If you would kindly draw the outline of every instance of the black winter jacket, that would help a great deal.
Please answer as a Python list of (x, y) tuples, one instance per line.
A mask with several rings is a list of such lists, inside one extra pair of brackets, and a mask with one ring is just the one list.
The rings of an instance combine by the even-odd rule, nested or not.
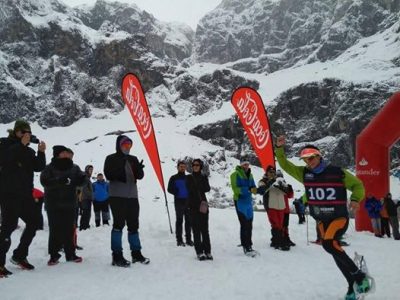
[(121, 139), (126, 136), (121, 135), (117, 137), (116, 146), (116, 153), (107, 156), (104, 165), (104, 173), (108, 181), (118, 181), (126, 183), (126, 179), (125, 166), (126, 162), (129, 162), (135, 178), (135, 180), (141, 180), (144, 176), (143, 165), (139, 163), (138, 158), (132, 155), (126, 155), (121, 152), (119, 145)]
[(0, 139), (0, 146), (1, 150), (0, 157), (0, 196), (6, 200), (21, 197), (25, 198), (28, 197), (32, 197), (33, 181), (34, 172), (40, 172), (45, 168), (46, 164), (45, 152), (38, 152), (36, 156), (34, 149), (27, 146), (24, 146), (18, 138), (12, 135), (8, 136), (10, 137)]
[(83, 184), (86, 177), (86, 175), (77, 165), (73, 164), (73, 161), (67, 158), (53, 158), (51, 163), (47, 165), (45, 169), (41, 174), (40, 180), (42, 185), (44, 186), (46, 209), (50, 210), (55, 209), (75, 209), (77, 205), (76, 191), (77, 187)]
[(187, 175), (187, 185), (189, 193), (189, 207), (192, 212), (199, 212), (200, 206), (201, 201), (207, 201), (206, 195), (205, 193), (210, 191), (210, 187), (209, 182), (207, 176), (199, 172), (195, 173), (194, 171), (191, 175)]
[(397, 217), (398, 215), (397, 211), (397, 207), (400, 206), (400, 200), (396, 205), (394, 202), (392, 198), (386, 197), (384, 199), (384, 204), (386, 207), (389, 217)]

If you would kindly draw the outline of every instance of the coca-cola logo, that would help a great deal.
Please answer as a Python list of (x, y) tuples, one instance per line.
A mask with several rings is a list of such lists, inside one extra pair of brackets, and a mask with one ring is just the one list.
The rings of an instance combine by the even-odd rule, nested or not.
[(152, 127), (150, 117), (146, 112), (140, 100), (141, 95), (140, 90), (130, 78), (128, 82), (128, 86), (126, 89), (126, 103), (131, 112), (132, 112), (138, 126), (137, 127), (144, 139), (148, 138), (152, 132)]
[(251, 97), (251, 93), (246, 92), (244, 97), (242, 97), (237, 101), (236, 106), (239, 116), (242, 121), (246, 126), (249, 131), (250, 135), (254, 138), (255, 144), (254, 146), (259, 149), (263, 149), (268, 144), (270, 133), (268, 128), (264, 128), (258, 114), (258, 107), (255, 100)]

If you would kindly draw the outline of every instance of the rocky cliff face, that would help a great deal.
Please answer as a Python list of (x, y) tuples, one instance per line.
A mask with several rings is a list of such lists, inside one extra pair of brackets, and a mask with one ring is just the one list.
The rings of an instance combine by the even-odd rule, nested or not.
[(249, 72), (258, 72), (269, 73), (301, 63), (309, 63), (315, 61), (327, 61), (337, 57), (361, 38), (373, 35), (381, 30), (388, 28), (399, 19), (399, 1), (373, 0), (354, 1), (350, 0), (279, 0), (253, 0), (249, 1), (231, 0), (224, 0), (218, 7), (203, 18), (197, 28), (195, 42), (195, 51), (197, 59), (204, 62), (224, 63), (231, 62), (234, 69)]
[[(300, 85), (281, 94), (277, 100), (277, 104), (269, 112), (270, 122), (274, 135), (287, 135), (288, 156), (297, 156), (301, 147), (311, 142), (319, 147), (327, 160), (335, 164), (348, 166), (354, 165), (355, 145), (355, 140), (357, 136), (384, 104), (394, 91), (386, 86), (381, 84), (359, 85), (332, 79), (326, 79), (321, 82), (314, 82)], [(190, 133), (236, 153), (251, 152), (242, 129), (234, 117), (217, 123), (196, 126)], [(252, 154), (252, 162), (259, 165), (256, 157)], [(397, 156), (394, 151), (393, 156)]]
[(191, 55), (191, 46), (193, 33), (188, 26), (173, 25), (159, 22), (154, 17), (132, 5), (99, 1), (92, 8), (73, 10), (54, 0), (8, 0), (0, 4), (0, 104), (2, 108), (0, 115), (0, 122), (9, 122), (18, 118), (26, 118), (32, 121), (36, 120), (44, 126), (66, 126), (81, 118), (90, 116), (94, 107), (116, 112), (122, 109), (119, 92), (119, 86), (122, 76), (128, 71), (136, 73), (141, 77), (143, 86), (147, 90), (163, 83), (165, 74), (174, 73), (174, 64)]
[[(330, 160), (345, 166), (352, 165), (354, 154), (354, 139), (393, 92), (400, 89), (400, 0), (225, 0), (202, 19), (195, 33), (187, 26), (160, 22), (151, 15), (134, 5), (97, 1), (95, 5), (72, 9), (55, 0), (5, 0), (0, 2), (0, 122), (7, 123), (19, 118), (37, 121), (44, 127), (67, 126), (84, 117), (101, 117), (122, 111), (119, 87), (122, 76), (127, 72), (134, 72), (140, 77), (155, 115), (173, 117), (179, 122), (190, 117), (204, 116), (203, 121), (187, 129), (189, 133), (221, 147), (233, 156), (252, 152), (241, 126), (233, 116), (233, 111), (224, 111), (224, 103), (228, 102), (233, 91), (240, 86), (250, 86), (263, 92), (274, 76), (280, 79), (267, 89), (280, 90), (269, 102), (268, 110), (274, 134), (287, 133), (293, 156), (304, 141), (313, 142), (321, 146)], [(225, 116), (217, 121), (208, 121), (217, 113)], [(297, 80), (293, 80), (292, 72), (300, 69)], [(198, 68), (203, 65), (207, 71), (198, 72)], [(258, 163), (254, 154), (251, 162)], [(284, 85), (287, 80), (296, 83)]]

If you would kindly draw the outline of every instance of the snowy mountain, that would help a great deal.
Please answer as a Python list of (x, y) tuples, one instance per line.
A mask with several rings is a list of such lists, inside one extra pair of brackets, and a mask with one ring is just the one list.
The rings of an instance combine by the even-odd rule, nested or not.
[[(83, 118), (109, 118), (123, 109), (119, 89), (122, 76), (128, 71), (135, 73), (141, 78), (154, 118), (171, 118), (184, 136), (195, 135), (203, 145), (213, 144), (224, 157), (237, 157), (244, 152), (252, 153), (229, 102), (233, 90), (242, 85), (252, 86), (260, 92), (269, 113), (274, 134), (287, 133), (292, 156), (304, 142), (314, 142), (320, 146), (330, 161), (350, 167), (354, 164), (354, 139), (392, 93), (400, 89), (400, 5), (398, 0), (338, 0), (334, 1), (266, 0), (253, 0), (249, 1), (225, 0), (201, 20), (195, 33), (186, 25), (161, 22), (138, 6), (100, 0), (93, 6), (82, 6), (72, 9), (55, 0), (18, 0), (0, 2), (0, 122), (7, 123), (22, 117), (37, 122), (45, 128), (56, 126), (68, 126)], [(393, 166), (400, 164), (397, 151), (393, 151)], [(253, 155), (252, 162), (258, 163)], [(210, 160), (211, 155), (203, 153)]]

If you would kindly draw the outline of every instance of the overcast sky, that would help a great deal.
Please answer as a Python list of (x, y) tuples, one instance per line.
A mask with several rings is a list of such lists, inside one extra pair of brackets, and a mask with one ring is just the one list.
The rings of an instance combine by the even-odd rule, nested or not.
[[(117, 0), (120, 2), (135, 3), (140, 8), (154, 15), (158, 19), (164, 21), (176, 21), (185, 23), (192, 27), (195, 31), (198, 22), (205, 14), (215, 8), (222, 0)], [(84, 4), (94, 4), (97, 0), (58, 0), (70, 6), (74, 6)], [(107, 0), (110, 2), (115, 2), (112, 0)]]

